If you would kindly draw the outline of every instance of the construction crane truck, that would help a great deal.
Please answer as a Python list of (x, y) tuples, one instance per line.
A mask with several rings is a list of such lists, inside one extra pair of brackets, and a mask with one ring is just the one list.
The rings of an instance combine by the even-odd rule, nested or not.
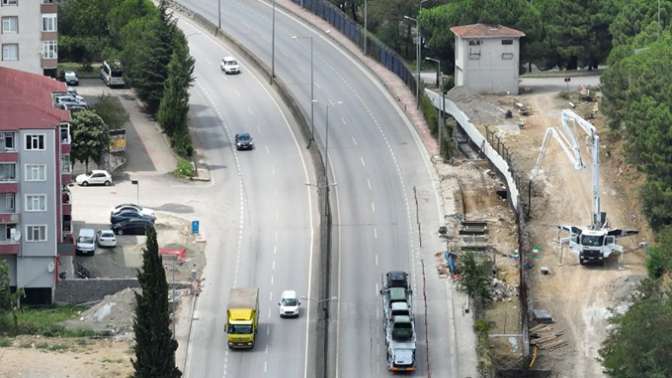
[(577, 170), (582, 169), (586, 167), (581, 157), (580, 146), (575, 135), (574, 129), (578, 126), (585, 133), (588, 148), (592, 155), (592, 203), (591, 224), (584, 227), (572, 225), (557, 225), (559, 230), (570, 234), (560, 239), (560, 243), (569, 246), (571, 251), (577, 255), (581, 265), (589, 263), (602, 263), (615, 252), (622, 253), (624, 248), (617, 243), (617, 238), (638, 234), (637, 230), (617, 229), (610, 228), (607, 221), (607, 214), (601, 210), (600, 176), (600, 139), (596, 128), (590, 123), (571, 110), (565, 108), (561, 115), (562, 129), (559, 131), (554, 128), (547, 129), (537, 161), (533, 170), (533, 177), (537, 173), (544, 155), (544, 151), (551, 136), (555, 137), (569, 159)]
[(393, 271), (386, 273), (381, 291), (383, 310), (383, 328), (387, 353), (386, 360), (388, 370), (394, 372), (411, 372), (416, 370), (415, 362), (416, 340), (415, 324), (412, 309), (412, 293), (407, 272)]

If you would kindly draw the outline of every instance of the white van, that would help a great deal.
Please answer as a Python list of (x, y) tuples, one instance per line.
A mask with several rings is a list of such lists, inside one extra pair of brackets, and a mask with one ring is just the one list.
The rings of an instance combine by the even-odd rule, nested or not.
[(105, 83), (108, 87), (118, 86), (123, 87), (125, 84), (123, 77), (123, 70), (119, 62), (115, 62), (109, 63), (106, 61), (104, 61), (101, 67), (101, 78)]
[(79, 230), (79, 233), (76, 242), (76, 252), (83, 254), (94, 255), (96, 248), (96, 234), (94, 229), (83, 228)]

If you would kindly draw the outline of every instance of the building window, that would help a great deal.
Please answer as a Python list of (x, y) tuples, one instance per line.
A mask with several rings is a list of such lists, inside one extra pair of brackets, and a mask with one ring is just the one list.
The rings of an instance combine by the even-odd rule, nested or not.
[(46, 241), (46, 235), (47, 225), (26, 225), (26, 242), (42, 242)]
[(25, 137), (25, 150), (45, 150), (45, 134), (27, 134)]
[(42, 212), (46, 211), (46, 194), (27, 194), (25, 198), (25, 210), (28, 212)]
[(16, 226), (16, 224), (0, 224), (0, 241), (4, 242), (13, 241), (15, 240)]
[(6, 17), (2, 17), (2, 33), (5, 34), (14, 33), (18, 33), (18, 17), (16, 16), (10, 16)]
[(512, 60), (514, 56), (514, 54), (512, 53), (502, 53), (502, 60)]
[(502, 40), (501, 43), (503, 45), (513, 45), (513, 40)]
[(16, 164), (14, 163), (0, 163), (0, 182), (7, 182), (16, 181)]
[(25, 164), (25, 181), (46, 181), (46, 165), (42, 164)]
[(18, 53), (19, 48), (18, 44), (2, 44), (2, 61), (18, 61), (19, 59), (19, 51)]
[(42, 31), (45, 32), (56, 32), (57, 30), (57, 15), (55, 14), (43, 14), (42, 17)]
[(61, 170), (63, 174), (71, 174), (72, 170), (70, 158), (69, 154), (61, 157)]
[(16, 193), (0, 193), (0, 213), (15, 213), (16, 208), (15, 205), (15, 201)]
[(57, 52), (57, 42), (55, 41), (43, 41), (42, 44), (42, 57), (45, 59), (57, 59), (58, 55)]
[(16, 150), (15, 145), (15, 133), (13, 132), (0, 132), (0, 150), (5, 151), (14, 151)]
[(469, 42), (469, 46), (479, 46), (481, 45), (481, 41), (479, 40), (470, 40)]
[(1, 0), (1, 1), (0, 5), (4, 6), (13, 5), (18, 5), (18, 0)]

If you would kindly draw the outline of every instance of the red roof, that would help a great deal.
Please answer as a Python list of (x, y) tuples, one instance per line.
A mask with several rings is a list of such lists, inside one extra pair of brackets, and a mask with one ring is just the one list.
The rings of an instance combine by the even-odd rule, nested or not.
[(492, 25), (482, 24), (477, 24), (467, 25), (451, 27), (450, 30), (456, 35), (462, 38), (520, 38), (525, 36), (524, 33), (515, 29), (500, 25)]
[(53, 92), (66, 91), (66, 85), (54, 79), (44, 76), (12, 69), (0, 66), (0, 130), (39, 129), (57, 128), (60, 122), (70, 122), (70, 112), (55, 107), (52, 97)]

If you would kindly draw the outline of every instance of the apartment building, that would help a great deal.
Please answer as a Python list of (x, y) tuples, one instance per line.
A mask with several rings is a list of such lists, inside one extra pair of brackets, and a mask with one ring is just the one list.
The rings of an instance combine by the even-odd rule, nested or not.
[(27, 296), (25, 300), (31, 303), (52, 303), (61, 265), (61, 257), (74, 255), (74, 246), (72, 234), (70, 194), (66, 186), (72, 181), (70, 159), (70, 113), (54, 106), (53, 93), (66, 90), (65, 84), (54, 79), (37, 74), (0, 67), (0, 170), (0, 258), (6, 259), (10, 266), (11, 286), (24, 289)]
[(57, 13), (58, 7), (56, 1), (52, 0), (0, 0), (0, 66), (55, 77), (57, 72), (58, 52), (57, 44), (58, 36), (57, 26), (58, 22)]
[(505, 26), (497, 25), (474, 24), (470, 25), (456, 26), (450, 29), (455, 36), (455, 86), (463, 86), (479, 92), (490, 93), (505, 93), (518, 94), (519, 88), (519, 40), (526, 35), (522, 32)]

